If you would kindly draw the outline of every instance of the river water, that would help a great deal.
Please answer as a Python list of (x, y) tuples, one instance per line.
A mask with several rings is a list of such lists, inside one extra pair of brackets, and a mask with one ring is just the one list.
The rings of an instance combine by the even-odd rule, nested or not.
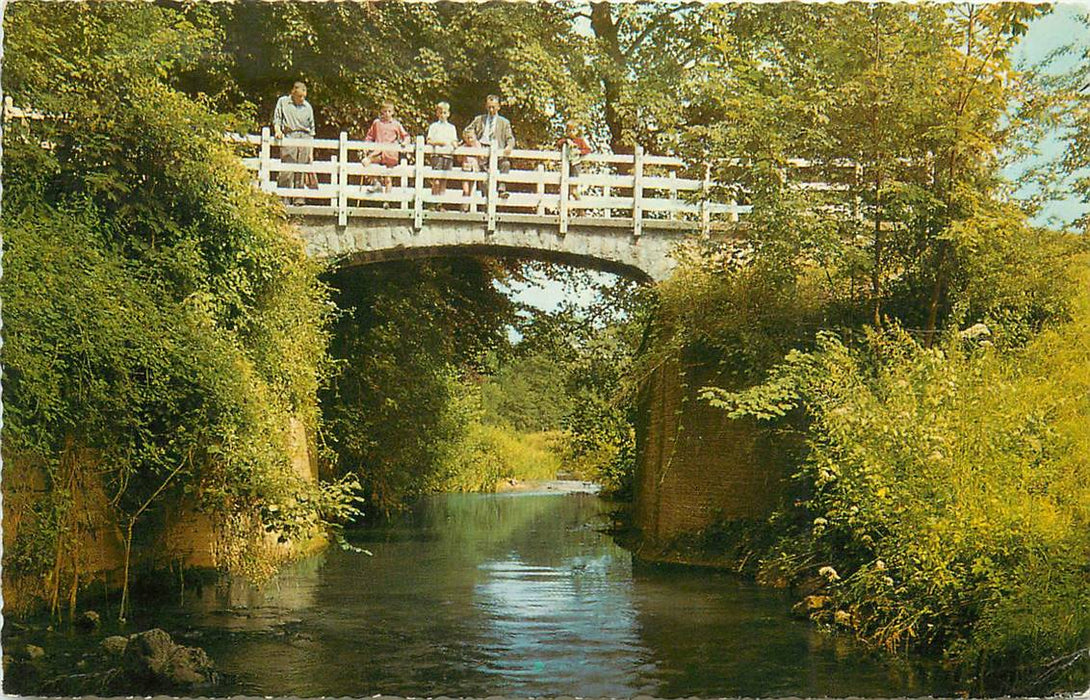
[(594, 495), (551, 491), (487, 495), (453, 494), (431, 497), (393, 523), (350, 536), (351, 543), (369, 550), (372, 556), (332, 549), (286, 569), (264, 588), (226, 582), (151, 609), (144, 603), (141, 617), (205, 648), (225, 677), (216, 694), (330, 696), (386, 693), (417, 696), (440, 695), (721, 696), (889, 696), (949, 694), (952, 689), (938, 669), (927, 670), (871, 654), (849, 640), (824, 634), (790, 615), (790, 597), (715, 572), (633, 565), (632, 556), (600, 531), (608, 524), (608, 506)]
[[(601, 531), (609, 524), (609, 506), (592, 494), (551, 491), (487, 495), (451, 494), (432, 497), (389, 524), (349, 535), (350, 541), (372, 555), (331, 549), (287, 568), (262, 588), (227, 579), (199, 590), (141, 601), (127, 631), (159, 626), (180, 641), (205, 648), (223, 678), (210, 692), (219, 695), (367, 696), (380, 693), (414, 696), (633, 696), (896, 696), (951, 695), (955, 689), (936, 666), (924, 667), (869, 652), (847, 638), (827, 635), (790, 615), (790, 596), (713, 571), (633, 565), (632, 556)], [(66, 656), (78, 659), (81, 645), (91, 648), (98, 640), (68, 634)], [(56, 650), (59, 640), (43, 638), (39, 643)]]

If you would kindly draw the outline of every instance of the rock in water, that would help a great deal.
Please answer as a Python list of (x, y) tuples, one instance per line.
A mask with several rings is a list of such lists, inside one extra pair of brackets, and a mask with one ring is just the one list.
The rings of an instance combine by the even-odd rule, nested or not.
[(122, 656), (129, 642), (128, 637), (117, 635), (104, 638), (100, 645), (105, 652), (111, 656)]
[(154, 687), (170, 686), (175, 687), (209, 683), (214, 675), (212, 662), (203, 650), (195, 647), (188, 647), (174, 643), (169, 634), (161, 629), (156, 628), (131, 636), (122, 656), (121, 667), (123, 674), (134, 682)]
[(75, 620), (75, 626), (82, 630), (89, 631), (97, 629), (100, 625), (101, 620), (99, 614), (92, 610), (88, 610)]

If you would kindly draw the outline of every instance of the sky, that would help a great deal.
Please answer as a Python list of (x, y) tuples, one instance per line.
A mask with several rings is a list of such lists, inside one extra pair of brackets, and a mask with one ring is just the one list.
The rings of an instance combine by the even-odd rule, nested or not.
[[(1052, 13), (1034, 21), (1014, 53), (1015, 66), (1027, 66), (1039, 63), (1052, 52), (1077, 38), (1084, 44), (1090, 44), (1090, 29), (1078, 21), (1078, 15), (1090, 12), (1090, 0), (1078, 3), (1057, 3)], [(542, 278), (536, 282), (515, 284), (510, 290), (516, 300), (530, 304), (547, 311), (554, 311), (564, 298), (573, 301), (584, 307), (592, 303), (594, 293), (590, 290), (582, 290), (577, 294), (560, 283)], [(1043, 225), (1059, 225), (1073, 220), (1089, 209), (1074, 196), (1066, 200), (1051, 202), (1044, 207), (1036, 223)], [(1040, 159), (1046, 162), (1059, 156), (1063, 147), (1063, 141), (1058, 136), (1047, 140), (1040, 145)], [(1071, 67), (1077, 57), (1069, 55), (1056, 60), (1053, 70), (1061, 71)], [(1020, 169), (1016, 168), (1007, 172), (1008, 176), (1014, 177)], [(613, 277), (607, 273), (599, 273), (607, 280)]]
[[(1017, 46), (1013, 56), (1016, 67), (1027, 67), (1041, 62), (1052, 52), (1077, 39), (1082, 46), (1090, 45), (1090, 29), (1078, 20), (1079, 15), (1090, 12), (1090, 3), (1058, 3), (1053, 12), (1033, 22), (1022, 42)], [(1055, 226), (1068, 223), (1087, 211), (1088, 207), (1075, 197), (1071, 197), (1066, 200), (1053, 202), (1045, 206), (1036, 220), (1037, 224)], [(1063, 142), (1058, 133), (1040, 145), (1041, 159), (1046, 161), (1059, 157), (1063, 148)], [(1068, 54), (1057, 59), (1052, 66), (1052, 71), (1060, 72), (1070, 69), (1078, 58), (1075, 54)], [(1014, 176), (1017, 171), (1011, 170), (1007, 176)]]

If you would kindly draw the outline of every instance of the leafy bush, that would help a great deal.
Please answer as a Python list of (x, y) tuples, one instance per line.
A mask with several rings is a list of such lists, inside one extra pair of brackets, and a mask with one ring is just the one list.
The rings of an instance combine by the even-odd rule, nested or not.
[(796, 476), (810, 490), (795, 515), (782, 520), (800, 524), (782, 537), (765, 567), (787, 565), (797, 576), (821, 570), (845, 622), (866, 639), (890, 648), (927, 648), (944, 651), (969, 676), (991, 688), (1040, 691), (1060, 687), (1090, 640), (1090, 457), (1090, 305), (1085, 270), (1072, 321), (1045, 331), (1018, 352), (1003, 353), (990, 344), (949, 334), (940, 346), (927, 350), (901, 331), (869, 332), (859, 345), (849, 345), (833, 334), (821, 334), (816, 352), (791, 354), (766, 384), (744, 392), (706, 391), (709, 400), (735, 414), (778, 416), (798, 402), (807, 410), (809, 453)]
[(471, 423), (466, 434), (461, 440), (448, 446), (435, 489), (442, 491), (491, 492), (504, 480), (529, 481), (555, 479), (561, 463), (550, 444), (556, 439), (556, 433), (520, 433), (508, 427), (476, 423)]
[[(0, 287), (4, 301), (4, 456), (20, 464), (43, 464), (55, 514), (65, 514), (71, 485), (91, 474), (105, 486), (129, 545), (164, 503), (184, 499), (223, 518), (244, 514), (260, 526), (286, 521), (273, 513), (304, 509), (299, 521), (314, 525), (323, 517), (316, 487), (304, 487), (289, 465), (290, 423), (299, 418), (312, 435), (317, 429), (316, 390), (324, 375), (328, 312), (317, 268), (284, 225), (274, 198), (255, 192), (236, 154), (221, 138), (230, 120), (210, 113), (204, 104), (172, 89), (164, 77), (200, 58), (211, 36), (161, 7), (51, 6), (27, 4), (9, 12), (5, 76), (16, 103), (45, 110), (46, 119), (14, 121), (5, 127), (4, 274)], [(55, 531), (68, 536), (76, 520), (42, 515)], [(54, 537), (54, 562), (63, 562), (69, 537)], [(54, 600), (62, 571), (53, 574)]]
[(457, 425), (450, 439), (442, 446), (436, 473), (429, 483), (430, 491), (492, 492), (504, 480), (530, 481), (555, 479), (560, 466), (555, 445), (559, 436), (555, 431), (523, 432), (506, 425), (483, 422), (487, 414), (482, 405), (482, 386), (451, 377), (453, 401), (449, 405), (447, 420)]

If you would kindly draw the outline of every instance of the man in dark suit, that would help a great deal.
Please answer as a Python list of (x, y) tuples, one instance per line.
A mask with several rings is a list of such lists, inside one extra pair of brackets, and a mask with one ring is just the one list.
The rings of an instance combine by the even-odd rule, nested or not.
[[(485, 147), (492, 145), (498, 152), (497, 166), (500, 173), (506, 173), (510, 171), (510, 154), (515, 145), (515, 139), (511, 125), (508, 119), (499, 115), (500, 103), (499, 97), (495, 95), (489, 95), (485, 102), (485, 113), (475, 117), (467, 127), (475, 133), (480, 144)], [(498, 186), (498, 193), (501, 198), (507, 198), (506, 184), (502, 182)]]

